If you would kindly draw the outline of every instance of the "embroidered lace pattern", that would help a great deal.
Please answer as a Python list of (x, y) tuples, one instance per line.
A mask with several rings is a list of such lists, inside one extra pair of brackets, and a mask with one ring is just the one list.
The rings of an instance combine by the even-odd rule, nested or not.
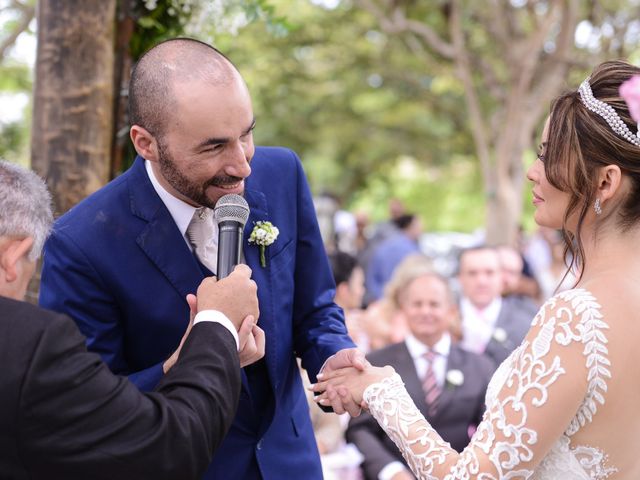
[[(452, 480), (478, 479), (482, 480), (521, 479), (549, 480), (553, 479), (604, 480), (617, 470), (606, 465), (606, 456), (599, 449), (582, 445), (571, 447), (570, 438), (583, 426), (591, 422), (599, 406), (606, 402), (607, 380), (611, 377), (605, 331), (609, 328), (601, 316), (600, 307), (593, 296), (583, 288), (560, 293), (545, 303), (533, 320), (531, 330), (523, 342), (496, 371), (487, 391), (487, 411), (468, 447), (460, 454), (450, 448), (432, 428), (415, 406), (397, 374), (369, 386), (363, 395), (371, 413), (398, 447), (416, 476), (425, 480), (439, 479)], [(564, 412), (576, 412), (572, 418)]]

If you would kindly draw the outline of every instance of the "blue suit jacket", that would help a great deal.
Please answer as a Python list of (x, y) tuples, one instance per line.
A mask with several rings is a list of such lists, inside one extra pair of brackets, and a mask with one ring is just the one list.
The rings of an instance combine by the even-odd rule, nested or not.
[[(295, 360), (298, 355), (313, 380), (326, 359), (340, 349), (355, 346), (346, 333), (342, 311), (333, 303), (334, 284), (317, 225), (313, 203), (300, 161), (292, 151), (286, 149), (257, 147), (252, 163), (252, 173), (246, 182), (245, 195), (251, 211), (244, 234), (244, 255), (257, 283), (260, 308), (259, 324), (266, 334), (264, 396), (269, 399), (267, 411), (255, 411), (245, 374), (238, 413), (205, 478), (274, 478), (321, 478), (319, 459), (309, 418), (307, 404)], [(162, 376), (162, 362), (176, 349), (188, 323), (189, 309), (184, 296), (195, 291), (205, 275), (147, 176), (142, 158), (137, 158), (132, 168), (76, 206), (58, 220), (45, 248), (40, 299), (42, 306), (71, 315), (88, 339), (88, 348), (99, 353), (114, 372), (126, 375), (143, 390), (152, 389)], [(260, 267), (259, 248), (246, 243), (253, 225), (258, 220), (269, 220), (281, 231), (278, 240), (266, 250), (267, 268)]]

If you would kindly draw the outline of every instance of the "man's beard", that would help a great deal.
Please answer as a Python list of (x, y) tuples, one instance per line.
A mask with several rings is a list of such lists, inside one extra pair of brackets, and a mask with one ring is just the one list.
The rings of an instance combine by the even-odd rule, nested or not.
[(173, 158), (162, 141), (158, 141), (158, 148), (160, 171), (165, 180), (179, 193), (193, 202), (198, 205), (214, 209), (217, 199), (213, 202), (206, 194), (208, 187), (213, 186), (218, 187), (237, 183), (243, 180), (243, 178), (225, 175), (219, 175), (212, 177), (204, 183), (200, 185), (188, 179), (177, 167)]

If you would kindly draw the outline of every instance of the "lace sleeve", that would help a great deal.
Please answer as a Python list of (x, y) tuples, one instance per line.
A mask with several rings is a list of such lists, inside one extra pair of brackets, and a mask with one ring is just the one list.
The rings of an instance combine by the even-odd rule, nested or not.
[(496, 372), (487, 393), (487, 408), (482, 421), (467, 448), (458, 455), (431, 427), (413, 403), (397, 374), (367, 388), (363, 395), (371, 413), (398, 447), (418, 479), (435, 479), (458, 480), (471, 479), (494, 480), (506, 478), (527, 479), (554, 444), (563, 434), (570, 436), (591, 419), (599, 404), (604, 403), (610, 366), (604, 332), (608, 328), (601, 315), (599, 305), (586, 290), (571, 290), (559, 294), (545, 303), (532, 322), (532, 327), (524, 341), (500, 367)]

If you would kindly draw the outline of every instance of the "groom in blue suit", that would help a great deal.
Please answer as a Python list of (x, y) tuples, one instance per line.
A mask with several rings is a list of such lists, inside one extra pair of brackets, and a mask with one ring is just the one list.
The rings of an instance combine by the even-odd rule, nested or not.
[[(206, 474), (206, 479), (230, 479), (323, 478), (296, 358), (300, 357), (313, 382), (318, 372), (352, 365), (360, 368), (365, 360), (346, 333), (342, 311), (333, 303), (334, 285), (317, 225), (312, 198), (298, 157), (290, 149), (253, 147), (252, 131), (255, 125), (249, 92), (238, 71), (221, 53), (207, 45), (191, 39), (174, 39), (156, 46), (141, 58), (133, 73), (130, 88), (131, 138), (138, 154), (133, 167), (58, 219), (45, 251), (40, 300), (43, 306), (71, 315), (88, 339), (88, 348), (100, 354), (113, 371), (127, 376), (143, 390), (152, 390), (161, 378), (167, 360), (178, 346), (189, 320), (189, 306), (184, 298), (195, 291), (202, 278), (215, 273), (215, 265), (208, 268), (189, 243), (186, 232), (199, 207), (211, 209), (222, 195), (230, 193), (244, 194), (251, 210), (244, 234), (243, 254), (257, 284), (261, 318), (241, 355), (243, 387), (235, 421)], [(276, 241), (266, 248), (264, 266), (260, 260), (260, 248), (247, 242), (256, 221), (269, 221), (280, 230)], [(332, 405), (337, 412), (356, 412), (357, 406), (336, 396)], [(265, 358), (249, 365), (265, 337)], [(213, 235), (211, 248), (216, 248), (217, 237)]]

